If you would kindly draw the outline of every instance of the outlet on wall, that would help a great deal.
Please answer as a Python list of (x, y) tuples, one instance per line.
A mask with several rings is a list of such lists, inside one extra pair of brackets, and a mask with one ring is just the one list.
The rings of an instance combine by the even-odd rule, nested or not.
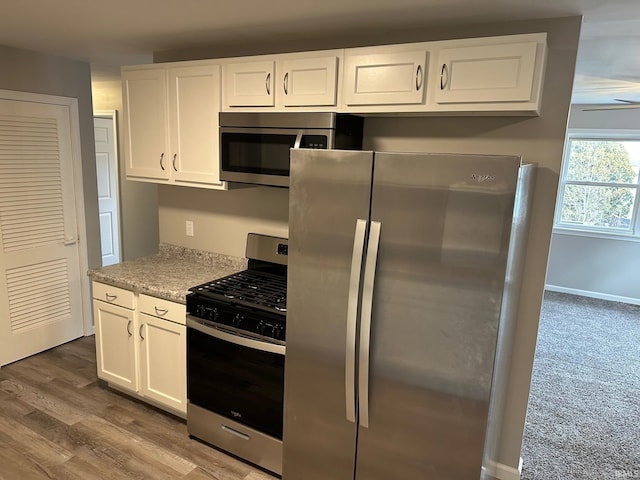
[(194, 225), (193, 221), (187, 220), (186, 223), (186, 236), (194, 236)]

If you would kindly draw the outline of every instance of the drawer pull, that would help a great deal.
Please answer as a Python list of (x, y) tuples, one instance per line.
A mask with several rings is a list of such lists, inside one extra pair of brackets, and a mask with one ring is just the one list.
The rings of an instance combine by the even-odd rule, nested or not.
[(117, 295), (111, 295), (107, 293), (105, 293), (106, 300), (109, 302), (111, 302), (117, 299)]
[(167, 314), (168, 313), (168, 309), (165, 309), (159, 308), (156, 306), (154, 306), (156, 314), (156, 315), (161, 316), (163, 316)]
[(229, 433), (245, 440), (250, 440), (250, 436), (236, 430), (225, 425), (222, 425), (221, 427), (223, 431)]

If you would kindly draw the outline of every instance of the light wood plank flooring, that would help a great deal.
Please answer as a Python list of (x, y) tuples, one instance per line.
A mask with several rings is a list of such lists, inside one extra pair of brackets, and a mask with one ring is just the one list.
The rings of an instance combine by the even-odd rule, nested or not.
[(189, 438), (184, 421), (108, 388), (105, 383), (97, 379), (94, 337), (85, 337), (10, 365), (0, 368), (0, 480), (38, 480), (42, 479), (85, 480), (136, 480), (153, 479), (218, 480), (275, 480), (271, 476), (200, 442)]

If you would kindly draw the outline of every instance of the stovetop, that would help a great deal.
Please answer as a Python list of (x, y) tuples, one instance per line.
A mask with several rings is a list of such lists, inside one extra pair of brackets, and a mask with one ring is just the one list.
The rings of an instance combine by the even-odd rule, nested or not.
[(284, 344), (286, 332), (286, 269), (279, 268), (255, 269), (249, 269), (193, 287), (186, 299), (187, 313), (206, 325), (258, 340), (274, 343)]
[(226, 302), (235, 303), (281, 314), (286, 314), (286, 276), (255, 270), (246, 270), (190, 288), (195, 294)]

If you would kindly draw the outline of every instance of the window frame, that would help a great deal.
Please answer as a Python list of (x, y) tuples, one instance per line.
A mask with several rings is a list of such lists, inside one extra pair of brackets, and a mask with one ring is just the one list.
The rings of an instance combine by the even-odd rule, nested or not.
[[(573, 181), (567, 180), (568, 166), (572, 140), (615, 141), (640, 141), (640, 130), (630, 129), (618, 129), (614, 130), (600, 129), (569, 129), (566, 136), (559, 179), (553, 229), (557, 233), (585, 236), (640, 241), (640, 174), (635, 184), (626, 184), (601, 182)], [(629, 188), (635, 188), (636, 192), (629, 229), (617, 230), (610, 227), (604, 227), (577, 225), (573, 225), (561, 222), (561, 216), (565, 190), (566, 185), (596, 185)]]

